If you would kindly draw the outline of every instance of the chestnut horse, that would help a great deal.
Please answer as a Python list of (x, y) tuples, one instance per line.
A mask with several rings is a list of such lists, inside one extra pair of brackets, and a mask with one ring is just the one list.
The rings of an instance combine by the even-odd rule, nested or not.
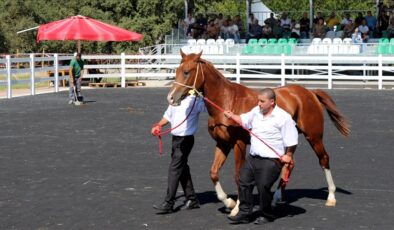
[[(226, 207), (233, 209), (230, 215), (235, 215), (238, 211), (238, 205), (223, 191), (219, 181), (219, 173), (231, 149), (234, 149), (235, 159), (235, 179), (238, 186), (240, 169), (245, 160), (246, 146), (251, 142), (249, 133), (232, 120), (225, 117), (223, 112), (217, 106), (225, 110), (230, 110), (237, 114), (248, 112), (258, 104), (257, 92), (240, 84), (229, 82), (219, 71), (215, 69), (212, 63), (200, 58), (202, 53), (185, 55), (181, 50), (182, 61), (177, 69), (174, 83), (167, 97), (168, 101), (171, 105), (178, 105), (183, 98), (190, 92), (196, 91), (205, 96), (205, 103), (209, 114), (208, 123), (208, 131), (217, 144), (210, 172), (210, 177), (214, 184), (218, 199), (222, 201)], [(325, 174), (328, 186), (327, 206), (335, 206), (336, 202), (335, 195), (336, 188), (330, 171), (329, 158), (323, 144), (324, 118), (323, 109), (325, 108), (330, 118), (341, 134), (347, 136), (350, 131), (345, 118), (337, 108), (333, 100), (323, 90), (309, 90), (300, 86), (292, 85), (274, 89), (277, 96), (277, 104), (291, 115), (296, 123), (299, 130), (310, 144), (317, 156)], [(284, 189), (285, 183), (281, 180), (276, 194)]]

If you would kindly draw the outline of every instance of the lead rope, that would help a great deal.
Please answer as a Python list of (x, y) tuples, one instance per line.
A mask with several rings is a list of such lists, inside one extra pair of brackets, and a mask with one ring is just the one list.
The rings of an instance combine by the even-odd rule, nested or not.
[[(191, 110), (189, 112), (183, 121), (178, 124), (177, 125), (162, 132), (161, 131), (161, 126), (157, 123), (153, 125), (153, 127), (158, 126), (160, 127), (160, 131), (156, 133), (153, 134), (158, 137), (159, 143), (159, 151), (160, 155), (162, 155), (163, 149), (163, 145), (162, 136), (165, 135), (166, 135), (180, 126), (186, 121), (192, 112), (194, 108), (197, 98), (196, 96), (193, 102)], [(201, 65), (198, 65), (196, 73), (196, 76), (194, 81), (193, 88), (195, 88), (196, 81), (198, 74), (199, 66)], [(187, 86), (185, 85), (174, 81), (174, 83), (176, 83), (185, 87), (189, 88), (191, 86)], [(190, 90), (189, 94), (192, 95), (195, 93), (191, 91)]]
[[(193, 86), (190, 86), (177, 82), (174, 81), (174, 83), (191, 89), (188, 93), (193, 93), (195, 92), (206, 101), (214, 107), (220, 111), (224, 113), (226, 111), (225, 110), (203, 95), (202, 92), (198, 91), (195, 86), (197, 77), (198, 75), (196, 74), (195, 80)], [(280, 154), (262, 139), (257, 135), (255, 134), (249, 129), (236, 121), (230, 117), (230, 118), (250, 134), (256, 138), (264, 144), (276, 154), (281, 162), (284, 163), (282, 159)], [(288, 163), (287, 169), (283, 174), (282, 180), (284, 181), (285, 185), (288, 183), (292, 168), (294, 168), (294, 162), (292, 161)], [(201, 70), (204, 81), (205, 79), (204, 72), (202, 71)], [(199, 62), (197, 69), (197, 74), (200, 66)]]

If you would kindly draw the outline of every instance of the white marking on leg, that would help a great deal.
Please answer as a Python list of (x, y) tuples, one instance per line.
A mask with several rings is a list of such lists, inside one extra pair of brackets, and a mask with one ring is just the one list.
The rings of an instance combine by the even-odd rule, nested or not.
[(235, 205), (235, 201), (233, 199), (229, 198), (227, 198), (227, 195), (222, 188), (221, 185), (219, 181), (218, 180), (215, 184), (215, 189), (217, 194), (217, 198), (224, 203), (224, 205), (228, 208), (233, 208)]
[(334, 183), (330, 169), (324, 169), (325, 174), (328, 186), (328, 192), (329, 192), (326, 204), (326, 206), (334, 206), (336, 205), (336, 201), (335, 196), (336, 187)]
[(238, 214), (239, 210), (239, 206), (240, 202), (239, 199), (238, 199), (235, 206), (231, 211), (229, 215), (230, 216), (236, 216)]

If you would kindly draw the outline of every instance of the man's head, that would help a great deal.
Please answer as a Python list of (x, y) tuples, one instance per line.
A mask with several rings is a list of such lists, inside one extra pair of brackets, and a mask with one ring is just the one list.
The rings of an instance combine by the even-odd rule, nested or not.
[(79, 60), (77, 61), (81, 60), (81, 55), (82, 57), (81, 53), (77, 53), (76, 56), (76, 60)]
[(274, 90), (270, 88), (265, 88), (260, 91), (259, 90), (258, 101), (258, 105), (262, 113), (265, 114), (271, 111), (275, 106), (276, 100), (276, 96)]

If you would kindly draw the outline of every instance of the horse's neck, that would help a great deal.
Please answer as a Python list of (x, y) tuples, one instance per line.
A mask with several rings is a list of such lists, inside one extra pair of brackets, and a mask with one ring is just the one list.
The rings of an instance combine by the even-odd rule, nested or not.
[(235, 95), (234, 85), (223, 76), (217, 70), (212, 67), (207, 67), (209, 68), (204, 69), (204, 78), (205, 76), (203, 90), (204, 96), (219, 106), (225, 109), (231, 109), (228, 105), (232, 105)]
[[(203, 89), (204, 96), (214, 103), (220, 107), (225, 110), (230, 110), (240, 112), (244, 112), (244, 110), (248, 110), (253, 107), (256, 103), (255, 98), (256, 100), (256, 92), (246, 87), (229, 81), (218, 71), (212, 66), (207, 66), (207, 68), (203, 69), (204, 79), (205, 77)], [(207, 107), (211, 116), (212, 115), (221, 112), (210, 105), (206, 103)], [(208, 108), (213, 107), (210, 109)]]

